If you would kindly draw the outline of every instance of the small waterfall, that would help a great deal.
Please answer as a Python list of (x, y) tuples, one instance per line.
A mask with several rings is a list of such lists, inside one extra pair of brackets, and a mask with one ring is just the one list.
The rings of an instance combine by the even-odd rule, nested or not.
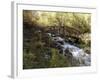
[(78, 62), (79, 60), (80, 66), (81, 66), (85, 65), (83, 66), (89, 66), (91, 62), (91, 60), (90, 55), (84, 52), (84, 50), (77, 47), (69, 44), (67, 43), (63, 44), (65, 45), (61, 45), (63, 46), (63, 50), (64, 50), (68, 49), (70, 53), (71, 52), (73, 56), (73, 58), (75, 58)]
[(68, 55), (72, 55), (73, 59), (77, 61), (79, 63), (78, 66), (90, 66), (91, 64), (91, 55), (86, 53), (85, 51), (84, 53), (84, 50), (77, 47), (66, 42), (65, 41), (63, 38), (55, 36), (56, 37), (52, 37), (51, 34), (50, 32), (49, 34), (52, 38), (52, 40), (56, 42), (57, 46), (58, 46), (62, 47), (63, 55), (64, 55), (68, 54), (64, 51), (68, 50), (71, 54)]

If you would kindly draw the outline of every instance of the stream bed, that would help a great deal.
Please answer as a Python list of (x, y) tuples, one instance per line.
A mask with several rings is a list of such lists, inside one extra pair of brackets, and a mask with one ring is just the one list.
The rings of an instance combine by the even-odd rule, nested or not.
[(56, 43), (56, 47), (60, 50), (58, 51), (62, 51), (62, 55), (66, 56), (67, 55), (71, 56), (73, 60), (72, 59), (72, 64), (75, 60), (76, 62), (76, 64), (74, 65), (79, 66), (90, 66), (91, 64), (91, 55), (86, 53), (84, 50), (78, 47), (76, 47), (76, 46), (71, 44), (67, 42), (62, 38), (58, 36), (53, 35), (53, 37), (51, 33), (48, 33), (48, 34), (52, 39), (52, 41)]

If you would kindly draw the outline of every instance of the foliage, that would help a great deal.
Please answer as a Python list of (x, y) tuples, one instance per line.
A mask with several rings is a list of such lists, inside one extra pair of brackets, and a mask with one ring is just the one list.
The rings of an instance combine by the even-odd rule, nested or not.
[(60, 54), (59, 53), (57, 49), (51, 49), (52, 53), (52, 57), (50, 61), (50, 67), (65, 67), (70, 66), (67, 61), (67, 58), (64, 56)]

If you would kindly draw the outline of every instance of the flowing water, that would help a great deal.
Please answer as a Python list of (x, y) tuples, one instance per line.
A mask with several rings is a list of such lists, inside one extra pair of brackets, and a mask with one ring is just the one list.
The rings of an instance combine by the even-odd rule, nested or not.
[[(70, 52), (69, 56), (71, 54), (74, 59), (74, 60), (78, 61), (78, 66), (90, 66), (91, 64), (91, 55), (86, 53), (85, 51), (84, 53), (84, 50), (77, 47), (66, 42), (65, 41), (63, 38), (55, 36), (54, 37), (53, 35), (52, 40), (56, 42), (58, 46), (59, 45), (61, 48), (62, 46), (63, 54), (64, 55), (68, 53), (65, 53), (66, 49)], [(50, 32), (49, 35), (51, 36)], [(59, 44), (59, 42), (60, 42), (60, 43)]]

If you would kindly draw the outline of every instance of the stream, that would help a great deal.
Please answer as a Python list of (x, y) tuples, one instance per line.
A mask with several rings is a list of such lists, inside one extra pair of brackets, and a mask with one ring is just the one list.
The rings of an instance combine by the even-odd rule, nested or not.
[[(67, 42), (62, 38), (58, 36), (53, 35), (50, 33), (47, 34), (52, 38), (52, 42), (53, 40), (56, 44), (56, 48), (57, 47), (61, 48), (58, 50), (62, 50), (62, 55), (65, 55), (63, 56), (67, 55), (71, 55), (73, 59), (77, 61), (78, 62), (77, 66), (90, 66), (91, 64), (91, 55), (86, 53), (85, 51), (84, 53), (84, 50), (78, 47), (76, 47), (76, 46), (71, 44)], [(70, 53), (69, 53), (70, 54), (66, 53), (66, 49), (68, 53), (69, 50)]]

